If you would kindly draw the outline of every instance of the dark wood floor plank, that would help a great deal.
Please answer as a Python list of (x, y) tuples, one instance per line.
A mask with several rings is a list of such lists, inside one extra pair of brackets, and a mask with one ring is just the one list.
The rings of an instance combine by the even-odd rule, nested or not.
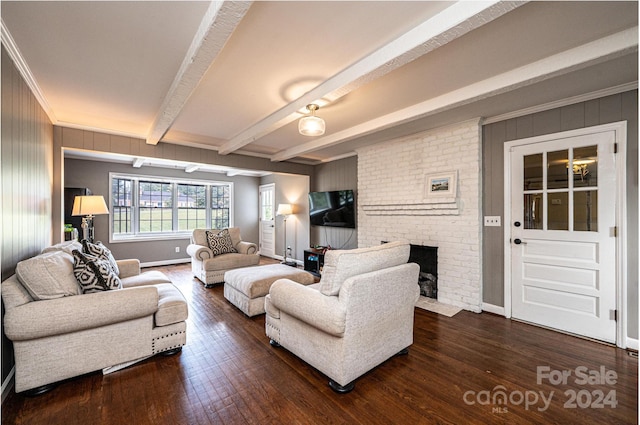
[[(207, 289), (191, 275), (189, 264), (155, 268), (169, 275), (189, 303), (187, 344), (179, 354), (169, 357), (153, 357), (128, 368), (105, 376), (97, 372), (63, 382), (55, 390), (33, 399), (12, 392), (2, 406), (2, 424), (189, 424), (406, 424), (638, 424), (638, 361), (624, 350), (488, 314), (476, 314), (464, 311), (451, 318), (416, 309), (414, 340), (408, 355), (395, 356), (357, 380), (355, 391), (339, 396), (327, 386), (328, 378), (283, 348), (271, 347), (264, 331), (264, 316), (249, 318), (223, 298), (223, 284)], [(573, 375), (564, 383), (537, 382), (537, 366), (546, 366), (555, 371), (575, 371), (578, 366), (594, 372), (603, 367), (618, 373), (616, 384), (578, 385)], [(591, 397), (598, 391), (616, 392), (617, 408), (567, 408), (565, 404), (571, 391)], [(492, 398), (501, 389), (508, 395), (553, 395), (547, 408), (541, 401), (529, 406), (511, 401), (504, 405), (483, 402), (482, 393)]]

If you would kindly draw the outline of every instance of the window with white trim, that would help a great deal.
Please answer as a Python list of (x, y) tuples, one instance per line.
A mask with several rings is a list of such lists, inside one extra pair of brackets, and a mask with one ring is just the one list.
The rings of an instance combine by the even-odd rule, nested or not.
[(110, 173), (111, 195), (111, 220), (110, 224), (112, 241), (172, 237), (184, 237), (196, 228), (226, 228), (232, 226), (232, 204), (233, 182), (216, 182), (173, 179)]

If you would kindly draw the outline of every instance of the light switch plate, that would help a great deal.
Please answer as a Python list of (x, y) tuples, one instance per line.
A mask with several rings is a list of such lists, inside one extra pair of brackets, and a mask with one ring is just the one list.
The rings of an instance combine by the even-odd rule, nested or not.
[(500, 227), (501, 225), (501, 217), (499, 216), (484, 216), (484, 226), (493, 226)]

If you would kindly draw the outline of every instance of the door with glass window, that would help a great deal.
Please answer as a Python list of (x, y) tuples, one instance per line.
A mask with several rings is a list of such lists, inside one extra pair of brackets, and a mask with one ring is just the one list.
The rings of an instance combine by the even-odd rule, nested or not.
[(275, 184), (268, 184), (259, 186), (260, 222), (260, 240), (259, 242), (261, 255), (274, 258), (275, 254), (275, 212), (274, 208), (275, 200)]
[(616, 206), (615, 131), (598, 133), (558, 139), (512, 147), (510, 152), (511, 192), (511, 299), (512, 317), (568, 332), (610, 342), (616, 342), (616, 244), (615, 240)]

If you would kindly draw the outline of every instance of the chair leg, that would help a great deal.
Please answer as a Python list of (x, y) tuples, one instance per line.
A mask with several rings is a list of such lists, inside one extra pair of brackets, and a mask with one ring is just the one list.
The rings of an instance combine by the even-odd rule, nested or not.
[(34, 397), (39, 396), (48, 392), (53, 389), (57, 386), (57, 383), (50, 383), (52, 384), (48, 384), (27, 390), (21, 393), (22, 394), (28, 397)]
[(281, 347), (281, 345), (276, 341), (272, 339), (270, 339), (270, 345), (277, 348)]
[(409, 351), (409, 348), (408, 347), (400, 351), (396, 354), (396, 356), (403, 355), (408, 355)]
[(177, 354), (182, 351), (182, 346), (169, 350), (158, 353), (163, 356), (171, 356)]
[(330, 380), (329, 383), (330, 388), (337, 393), (341, 394), (345, 394), (353, 390), (355, 386), (355, 382), (352, 382), (344, 386), (343, 386), (339, 384), (333, 380)]

